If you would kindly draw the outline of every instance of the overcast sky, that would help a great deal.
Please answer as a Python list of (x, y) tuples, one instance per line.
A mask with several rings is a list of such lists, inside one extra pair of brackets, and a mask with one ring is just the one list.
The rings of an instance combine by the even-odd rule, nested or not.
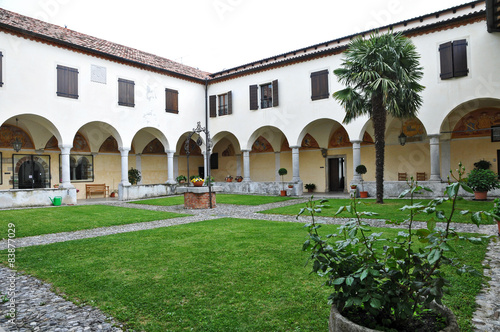
[(284, 0), (133, 0), (0, 0), (0, 7), (22, 14), (114, 42), (149, 52), (210, 72), (218, 71), (366, 30), (411, 18), (468, 2), (464, 0), (321, 0), (294, 1)]

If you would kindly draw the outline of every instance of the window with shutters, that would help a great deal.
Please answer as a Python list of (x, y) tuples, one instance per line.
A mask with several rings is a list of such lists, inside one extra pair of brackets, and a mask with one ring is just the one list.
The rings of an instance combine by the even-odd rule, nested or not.
[(178, 114), (178, 92), (177, 90), (167, 89), (169, 88), (165, 89), (166, 101), (166, 112), (174, 113)]
[(57, 68), (57, 93), (56, 91), (57, 96), (78, 99), (78, 70), (76, 69), (58, 65)]
[(133, 81), (122, 79), (118, 79), (118, 104), (122, 106), (135, 107), (134, 92), (134, 88), (135, 84)]
[(456, 77), (460, 77), (467, 76), (469, 71), (467, 64), (467, 40), (463, 39), (442, 44), (439, 46), (440, 60), (440, 69), (441, 67), (440, 78), (443, 80), (452, 78)]
[(270, 83), (261, 84), (260, 86), (256, 85), (250, 85), (250, 110), (257, 110), (259, 107), (259, 99), (260, 101), (260, 108), (262, 109), (279, 106), (278, 89), (278, 80), (275, 80)]
[(329, 98), (328, 75), (328, 70), (323, 70), (317, 72), (311, 73), (311, 98), (313, 101), (316, 100), (325, 99)]
[(230, 91), (223, 94), (210, 96), (209, 99), (210, 117), (216, 117), (218, 113), (219, 116), (228, 115), (232, 114), (232, 92)]
[(3, 85), (3, 69), (2, 71), (3, 67), (3, 55), (1, 51), (0, 54), (0, 87), (4, 86)]

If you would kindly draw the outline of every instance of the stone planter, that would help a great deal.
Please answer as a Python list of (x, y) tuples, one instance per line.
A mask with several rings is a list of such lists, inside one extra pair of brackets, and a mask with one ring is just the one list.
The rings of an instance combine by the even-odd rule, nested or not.
[[(352, 322), (340, 314), (335, 306), (332, 306), (329, 321), (329, 332), (377, 332), (377, 330), (370, 329), (356, 324)], [(439, 313), (447, 319), (448, 325), (447, 327), (439, 332), (460, 332), (458, 325), (455, 315), (451, 311), (451, 310), (434, 302), (429, 305), (431, 309)]]

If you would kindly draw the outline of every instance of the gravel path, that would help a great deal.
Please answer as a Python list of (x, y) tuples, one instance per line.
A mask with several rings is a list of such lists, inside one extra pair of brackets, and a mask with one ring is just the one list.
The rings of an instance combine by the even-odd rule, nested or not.
[[(44, 283), (32, 277), (23, 275), (5, 267), (0, 267), (0, 308), (2, 312), (0, 319), (0, 332), (13, 331), (123, 331), (120, 324), (102, 313), (96, 308), (88, 306), (79, 306), (52, 292), (50, 284)], [(215, 208), (210, 210), (187, 210), (180, 206), (170, 206), (170, 207), (142, 205), (120, 202), (106, 202), (106, 204), (135, 208), (188, 214), (192, 216), (94, 229), (37, 236), (16, 239), (15, 248), (46, 244), (134, 231), (164, 227), (226, 217), (304, 223), (308, 221), (308, 217), (302, 216), (297, 220), (295, 216), (270, 215), (258, 213), (258, 211), (300, 203), (305, 203), (307, 198), (293, 200), (257, 206), (240, 206), (220, 204)], [(477, 299), (479, 307), (474, 316), (473, 321), (476, 326), (476, 331), (500, 331), (500, 242), (491, 242), (484, 265), (490, 265), (490, 269), (485, 270), (485, 274), (491, 276), (489, 287), (484, 289)], [(489, 225), (479, 227), (468, 224), (454, 224), (453, 227), (459, 232), (476, 232), (486, 234), (496, 234), (497, 225)], [(13, 306), (7, 299), (9, 293), (15, 292), (16, 319), (12, 322), (6, 315)], [(347, 219), (341, 218), (329, 218), (321, 217), (322, 221), (328, 224), (340, 224)], [(387, 225), (381, 220), (369, 220), (370, 225), (396, 228), (402, 226)], [(3, 239), (0, 243), (0, 250), (7, 249), (7, 241)], [(425, 227), (425, 223), (416, 222), (415, 228)]]

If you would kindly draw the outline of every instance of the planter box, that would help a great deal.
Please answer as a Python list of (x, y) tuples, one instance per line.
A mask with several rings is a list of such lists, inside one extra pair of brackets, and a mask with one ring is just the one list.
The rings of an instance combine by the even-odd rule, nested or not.
[[(329, 332), (378, 332), (378, 330), (375, 330), (358, 325), (349, 320), (340, 314), (336, 307), (332, 305), (329, 321)], [(431, 309), (441, 314), (447, 320), (448, 326), (444, 329), (438, 332), (460, 332), (458, 325), (455, 315), (447, 307), (441, 306), (434, 302), (429, 305)]]

